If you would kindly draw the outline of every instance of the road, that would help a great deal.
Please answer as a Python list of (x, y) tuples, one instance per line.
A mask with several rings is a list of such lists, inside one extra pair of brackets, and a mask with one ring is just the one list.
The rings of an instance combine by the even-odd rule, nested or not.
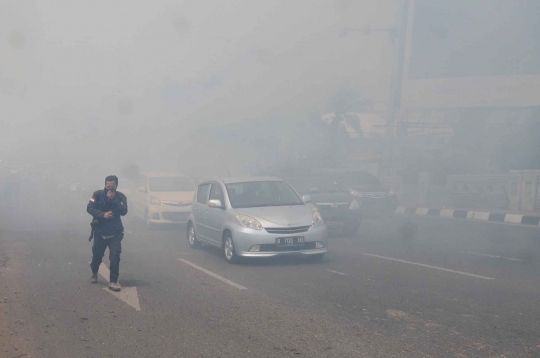
[[(183, 232), (173, 228), (149, 231), (127, 217), (122, 256), (120, 282), (124, 287), (124, 294), (115, 296), (109, 291), (104, 277), (95, 285), (89, 283), (91, 246), (88, 241), (89, 219), (83, 209), (60, 212), (48, 211), (44, 200), (41, 210), (31, 213), (23, 222), (18, 214), (4, 209), (0, 234), (0, 357), (410, 357), (540, 357), (540, 228), (470, 222), (441, 218), (409, 218), (397, 216), (389, 221), (365, 221), (356, 237), (332, 238), (329, 252), (322, 262), (314, 263), (295, 258), (246, 261), (238, 265), (227, 264), (215, 248), (190, 249)], [(415, 219), (419, 230), (415, 239), (404, 239), (400, 233), (401, 224)]]

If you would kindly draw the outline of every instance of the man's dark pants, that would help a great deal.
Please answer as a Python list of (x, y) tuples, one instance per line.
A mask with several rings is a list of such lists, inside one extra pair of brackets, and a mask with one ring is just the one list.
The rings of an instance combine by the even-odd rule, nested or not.
[(97, 234), (94, 235), (94, 241), (92, 249), (93, 254), (92, 261), (90, 265), (93, 273), (97, 274), (98, 270), (107, 247), (109, 247), (110, 273), (110, 282), (117, 282), (119, 274), (119, 268), (121, 249), (121, 244), (124, 234), (120, 233), (109, 239), (104, 239), (101, 235)]

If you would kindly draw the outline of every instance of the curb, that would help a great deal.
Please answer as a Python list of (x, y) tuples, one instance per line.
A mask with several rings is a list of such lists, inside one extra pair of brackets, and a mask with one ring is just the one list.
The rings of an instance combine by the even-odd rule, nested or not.
[(398, 214), (443, 217), (474, 220), (479, 221), (493, 222), (511, 224), (533, 226), (540, 227), (540, 216), (535, 216), (515, 214), (509, 214), (492, 212), (476, 211), (432, 208), (416, 207), (398, 207), (394, 213)]

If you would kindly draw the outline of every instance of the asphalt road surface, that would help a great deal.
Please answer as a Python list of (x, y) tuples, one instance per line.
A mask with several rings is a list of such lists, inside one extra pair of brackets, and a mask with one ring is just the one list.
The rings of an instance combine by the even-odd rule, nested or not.
[[(45, 199), (30, 210), (23, 206), (15, 210), (2, 208), (0, 222), (0, 357), (334, 357), (540, 357), (540, 229), (439, 218), (411, 218), (418, 226), (417, 237), (406, 239), (401, 235), (402, 224), (410, 219), (401, 216), (385, 221), (365, 221), (357, 237), (332, 238), (328, 255), (318, 264), (295, 258), (245, 261), (237, 265), (226, 264), (219, 250), (209, 247), (190, 249), (182, 229), (170, 228), (149, 231), (127, 217), (119, 281), (125, 289), (118, 295), (107, 290), (107, 277), (100, 276), (99, 284), (89, 284), (91, 245), (88, 241), (90, 217), (84, 212), (85, 201), (75, 210), (50, 210)], [(108, 260), (100, 272), (107, 276)]]

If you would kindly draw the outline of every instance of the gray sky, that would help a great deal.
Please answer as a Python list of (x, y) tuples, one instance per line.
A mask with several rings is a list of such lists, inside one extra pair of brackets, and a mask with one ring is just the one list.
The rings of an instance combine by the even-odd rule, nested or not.
[(341, 0), (292, 0), (166, 1), (117, 0), (113, 1), (45, 0), (9, 0), (0, 4), (0, 116), (7, 129), (0, 136), (4, 145), (33, 151), (40, 146), (40, 153), (53, 142), (76, 149), (94, 137), (111, 139), (111, 132), (123, 131), (119, 138), (132, 150), (122, 156), (127, 160), (130, 154), (137, 155), (137, 148), (150, 137), (160, 138), (158, 146), (164, 148), (196, 127), (257, 120), (277, 111), (285, 116), (300, 117), (313, 110), (322, 110), (327, 97), (342, 83), (350, 84), (375, 101), (386, 101), (392, 51), (390, 42), (384, 34), (363, 35), (355, 32), (344, 38), (338, 35), (344, 26), (360, 28), (368, 23), (377, 28), (389, 26), (393, 20), (393, 0)]

